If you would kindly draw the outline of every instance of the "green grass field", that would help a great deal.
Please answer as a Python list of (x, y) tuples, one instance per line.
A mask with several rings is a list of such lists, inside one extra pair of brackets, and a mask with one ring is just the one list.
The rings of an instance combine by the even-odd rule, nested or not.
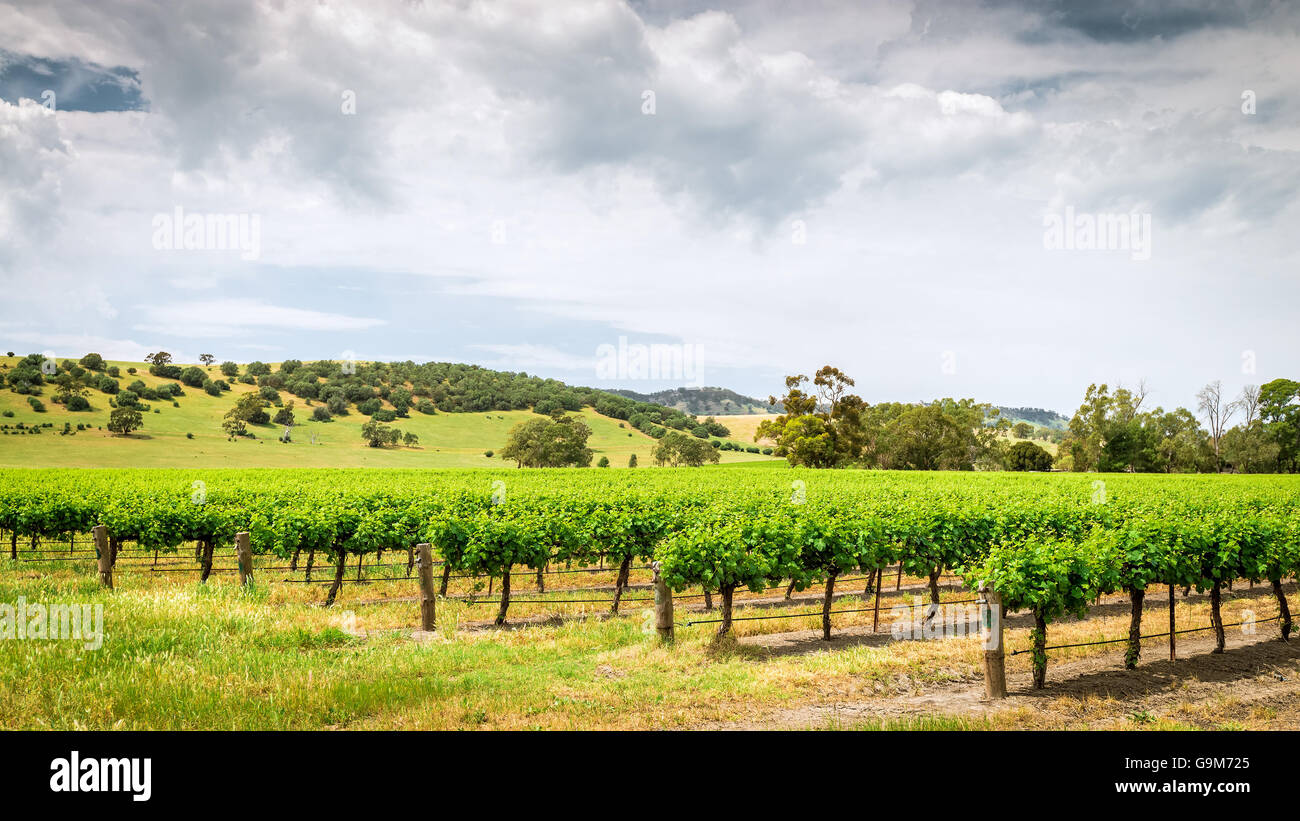
[[(276, 425), (250, 426), (257, 438), (229, 441), (219, 426), (238, 395), (256, 390), (253, 386), (234, 383), (230, 392), (215, 398), (196, 388), (187, 388), (175, 408), (169, 400), (147, 403), (154, 410), (144, 413), (144, 427), (129, 437), (113, 436), (105, 429), (111, 409), (108, 395), (94, 389), (90, 393), (91, 411), (73, 413), (51, 401), (48, 387), (40, 398), (47, 411), (36, 413), (25, 397), (7, 389), (0, 391), (0, 412), (11, 411), (15, 416), (0, 418), (10, 435), (0, 436), (0, 467), (15, 467), (503, 467), (502, 459), (483, 455), (488, 451), (500, 452), (512, 425), (535, 416), (529, 411), (424, 414), (411, 410), (410, 418), (397, 420), (392, 426), (419, 436), (419, 446), (378, 449), (365, 446), (359, 429), (369, 418), (354, 410), (329, 422), (310, 421), (312, 407), (295, 398), (296, 425), (290, 445), (277, 441), (283, 429)], [(587, 408), (580, 414), (593, 431), (588, 444), (595, 452), (593, 465), (606, 455), (613, 467), (624, 468), (635, 453), (640, 467), (653, 467), (654, 439), (616, 419), (602, 416)], [(119, 381), (123, 388), (138, 378), (151, 387), (170, 381), (150, 376), (144, 363), (111, 361), (123, 371)], [(725, 451), (720, 454), (723, 463), (785, 460), (745, 452)], [(53, 423), (39, 435), (13, 433), (19, 422), (26, 426)], [(58, 435), (65, 423), (89, 425), (94, 428), (66, 436)], [(19, 358), (0, 357), (0, 374)], [(753, 444), (733, 432), (733, 441), (746, 445)], [(221, 378), (218, 367), (205, 369), (215, 378)], [(128, 367), (136, 367), (138, 374), (127, 375)], [(284, 402), (294, 398), (282, 391)]]

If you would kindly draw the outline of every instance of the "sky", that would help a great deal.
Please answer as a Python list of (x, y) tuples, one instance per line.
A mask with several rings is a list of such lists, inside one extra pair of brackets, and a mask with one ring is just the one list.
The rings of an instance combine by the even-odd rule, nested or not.
[[(782, 393), (784, 376), (837, 365), (868, 403), (958, 397), (1072, 413), (1090, 383), (1148, 387), (1152, 405), (1195, 407), (1195, 391), (1218, 378), (1226, 394), (1279, 377), (1300, 378), (1300, 5), (1277, 2), (568, 2), (184, 2), (0, 2), (0, 349), (137, 360), (164, 349), (179, 361), (317, 359), (455, 361), (558, 378), (574, 384), (648, 391), (681, 385), (721, 385), (759, 398)], [(643, 367), (652, 345), (664, 366)]]

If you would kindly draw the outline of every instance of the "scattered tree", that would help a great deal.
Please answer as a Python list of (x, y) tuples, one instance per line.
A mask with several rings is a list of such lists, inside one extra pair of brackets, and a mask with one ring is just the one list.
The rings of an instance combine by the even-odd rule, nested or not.
[(708, 463), (717, 463), (720, 457), (718, 451), (706, 442), (676, 431), (672, 431), (666, 434), (655, 448), (654, 457), (658, 465), (685, 466), (695, 467)]
[(399, 441), (400, 431), (372, 418), (361, 426), (361, 435), (369, 447), (376, 448), (381, 448), (387, 445), (395, 445)]
[(500, 450), (501, 458), (515, 460), (518, 467), (588, 467), (594, 452), (585, 445), (592, 430), (580, 419), (564, 416), (561, 410), (553, 417), (532, 419), (516, 424), (510, 431), (507, 444)]
[(141, 413), (134, 408), (118, 407), (110, 415), (108, 431), (124, 436), (129, 436), (131, 432), (143, 426), (143, 418)]

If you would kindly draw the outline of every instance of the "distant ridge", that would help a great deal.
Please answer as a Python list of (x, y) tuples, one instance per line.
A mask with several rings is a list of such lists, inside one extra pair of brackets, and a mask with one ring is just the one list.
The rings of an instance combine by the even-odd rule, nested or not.
[[(639, 402), (656, 404), (696, 416), (751, 415), (783, 412), (783, 405), (770, 406), (765, 400), (743, 395), (729, 389), (711, 386), (698, 388), (682, 387), (647, 393), (642, 393), (625, 389), (615, 389), (608, 392)], [(1068, 429), (1069, 418), (1055, 411), (1039, 408), (997, 406), (1000, 416), (1013, 422), (1024, 421), (1037, 426), (1058, 430)]]
[(732, 390), (719, 387), (705, 387), (695, 388), (681, 387), (649, 393), (640, 393), (629, 390), (614, 390), (608, 391), (636, 401), (657, 404), (699, 416), (747, 414), (763, 414), (781, 411), (780, 403), (774, 408), (764, 400), (742, 395)]
[(1013, 422), (1022, 421), (1041, 426), (1058, 430), (1064, 430), (1068, 428), (1069, 418), (1057, 412), (1038, 408), (1014, 407), (998, 407), (1001, 416)]

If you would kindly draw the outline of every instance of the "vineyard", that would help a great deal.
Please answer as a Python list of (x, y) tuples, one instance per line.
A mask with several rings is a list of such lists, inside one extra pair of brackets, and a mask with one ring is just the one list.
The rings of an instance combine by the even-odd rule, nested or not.
[[(1005, 612), (1030, 615), (1035, 687), (1046, 681), (1049, 625), (1064, 618), (1081, 617), (1104, 595), (1121, 594), (1131, 602), (1132, 626), (1124, 640), (1128, 667), (1140, 663), (1147, 590), (1208, 594), (1210, 624), (1172, 625), (1168, 634), (1212, 629), (1218, 653), (1224, 649), (1223, 593), (1235, 584), (1262, 585), (1275, 599), (1278, 631), (1285, 641), (1293, 628), (1286, 592), (1300, 564), (1300, 483), (1285, 477), (1016, 476), (1004, 474), (901, 474), (877, 472), (666, 471), (613, 475), (588, 471), (135, 471), (0, 471), (0, 519), (11, 567), (49, 569), (99, 562), (100, 574), (110, 586), (113, 573), (161, 573), (202, 581), (228, 571), (257, 586), (296, 585), (319, 592), (319, 603), (334, 604), (345, 584), (387, 588), (382, 602), (414, 592), (425, 569), (438, 587), (436, 598), (494, 612), (493, 624), (503, 626), (521, 606), (531, 620), (548, 613), (561, 618), (624, 609), (649, 600), (656, 579), (685, 616), (660, 628), (707, 626), (726, 638), (738, 619), (815, 619), (829, 640), (836, 616), (868, 613), (878, 627), (882, 597), (923, 592), (930, 605), (989, 602), (978, 590), (997, 595)], [(854, 607), (835, 604), (853, 581), (864, 590)], [(424, 627), (436, 629), (435, 596), (426, 596)], [(232, 566), (238, 534), (245, 534), (249, 556)], [(573, 580), (604, 573), (610, 584), (584, 588)], [(86, 538), (98, 525), (104, 537), (100, 548)], [(427, 543), (432, 559), (421, 562), (415, 546)], [(818, 597), (792, 596), (814, 588)]]

